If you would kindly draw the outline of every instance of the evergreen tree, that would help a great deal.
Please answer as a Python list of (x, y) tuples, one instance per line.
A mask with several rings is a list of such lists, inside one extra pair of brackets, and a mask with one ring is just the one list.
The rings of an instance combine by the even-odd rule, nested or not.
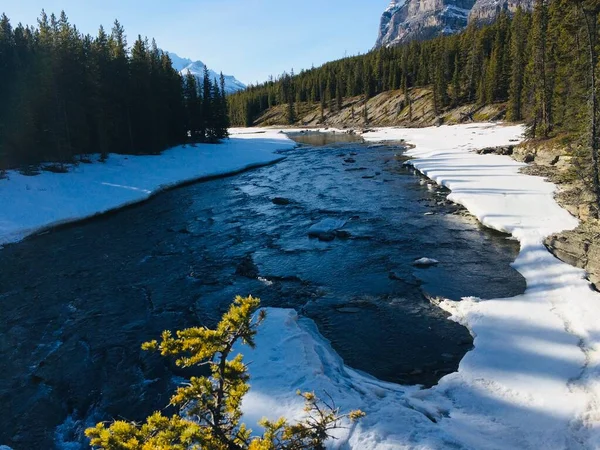
[(550, 86), (550, 82), (548, 70), (548, 60), (547, 43), (546, 39), (548, 32), (548, 9), (547, 0), (536, 0), (533, 16), (532, 26), (529, 39), (531, 56), (528, 66), (528, 87), (529, 87), (532, 109), (529, 122), (529, 131), (532, 138), (540, 135), (547, 138), (552, 128), (551, 114), (552, 108)]
[(524, 12), (520, 6), (516, 12), (512, 23), (512, 27), (510, 49), (511, 58), (512, 62), (511, 67), (509, 96), (509, 104), (507, 114), (508, 120), (515, 121), (519, 121), (523, 119), (523, 109), (522, 104), (524, 83), (525, 53), (527, 42), (527, 34), (528, 24)]
[(592, 164), (592, 190), (595, 196), (596, 204), (596, 208), (595, 213), (597, 219), (600, 215), (600, 162), (599, 158), (600, 142), (599, 120), (600, 116), (598, 94), (598, 77), (597, 73), (598, 69), (598, 21), (600, 13), (600, 5), (597, 1), (585, 0), (577, 0), (577, 4), (585, 21), (585, 28), (588, 39), (587, 44), (587, 50), (589, 54), (589, 124), (588, 128), (590, 149)]
[(158, 412), (151, 416), (141, 425), (117, 420), (108, 426), (102, 422), (85, 431), (90, 440), (92, 447), (104, 450), (140, 450), (151, 449), (174, 450), (197, 448), (217, 450), (324, 450), (326, 441), (344, 418), (354, 421), (365, 416), (361, 411), (353, 411), (343, 416), (338, 409), (319, 400), (314, 393), (299, 394), (304, 398), (306, 418), (291, 425), (284, 417), (272, 422), (264, 418), (259, 424), (264, 430), (263, 436), (253, 437), (250, 429), (242, 421), (242, 400), (250, 389), (248, 370), (241, 354), (232, 357), (233, 350), (238, 342), (254, 348), (257, 329), (266, 317), (265, 310), (258, 311), (259, 300), (251, 297), (245, 298), (238, 297), (215, 329), (201, 327), (178, 331), (176, 337), (168, 331), (163, 332), (161, 342), (154, 341), (143, 344), (144, 350), (159, 351), (162, 356), (175, 357), (177, 366), (185, 368), (207, 365), (211, 376), (193, 377), (188, 385), (179, 388), (171, 399), (171, 405), (180, 408), (180, 415), (167, 417)]

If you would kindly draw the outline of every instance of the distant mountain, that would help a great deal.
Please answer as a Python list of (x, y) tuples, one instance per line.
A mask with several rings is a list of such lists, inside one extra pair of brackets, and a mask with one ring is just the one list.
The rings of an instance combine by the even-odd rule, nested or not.
[(376, 47), (391, 46), (417, 39), (422, 40), (445, 34), (452, 34), (462, 31), (470, 21), (491, 23), (503, 11), (514, 12), (520, 6), (527, 10), (533, 9), (534, 0), (392, 0), (387, 9), (383, 12)]
[[(186, 75), (188, 72), (198, 77), (203, 77), (205, 64), (201, 61), (193, 61), (187, 58), (183, 58), (172, 52), (166, 52), (173, 62), (173, 67), (183, 75)], [(224, 75), (225, 81), (225, 91), (229, 94), (245, 89), (246, 85), (241, 82), (231, 75)], [(210, 69), (209, 71), (210, 78), (219, 80), (220, 74)]]
[(415, 39), (427, 39), (439, 35), (459, 32), (467, 26), (469, 14), (476, 0), (393, 0), (383, 14), (378, 37), (376, 47), (395, 45)]

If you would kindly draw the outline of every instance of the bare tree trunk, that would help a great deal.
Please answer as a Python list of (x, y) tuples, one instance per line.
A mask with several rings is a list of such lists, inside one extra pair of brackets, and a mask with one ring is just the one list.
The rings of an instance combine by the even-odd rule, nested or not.
[(596, 44), (597, 46), (597, 27), (598, 15), (600, 11), (600, 6), (595, 5), (592, 9), (585, 8), (583, 0), (578, 0), (578, 4), (585, 20), (588, 37), (590, 64), (590, 76), (591, 80), (590, 95), (591, 120), (590, 129), (590, 142), (592, 161), (592, 187), (595, 197), (595, 204), (596, 208), (595, 215), (597, 219), (600, 215), (600, 174), (599, 159), (600, 137), (598, 134), (598, 102), (596, 73), (597, 59)]

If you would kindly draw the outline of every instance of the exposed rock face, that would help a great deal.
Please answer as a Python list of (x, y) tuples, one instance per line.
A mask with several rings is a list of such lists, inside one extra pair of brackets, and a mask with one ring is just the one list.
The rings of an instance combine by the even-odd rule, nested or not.
[(510, 13), (515, 13), (519, 6), (525, 10), (532, 10), (536, 0), (477, 0), (474, 5), (469, 16), (469, 21), (474, 21), (480, 23), (486, 23), (493, 22), (502, 11), (506, 11)]
[(379, 36), (375, 47), (394, 45), (416, 39), (425, 39), (442, 34), (450, 34), (458, 32), (466, 27), (470, 11), (475, 4), (475, 0), (393, 0), (383, 14), (381, 22)]
[(417, 39), (427, 39), (435, 36), (460, 32), (466, 27), (469, 21), (488, 23), (493, 21), (503, 10), (514, 13), (520, 5), (525, 10), (532, 10), (536, 0), (392, 0), (382, 16), (376, 47), (391, 46)]
[(589, 279), (600, 291), (600, 246), (599, 235), (593, 232), (578, 229), (573, 231), (564, 232), (560, 234), (551, 236), (546, 239), (545, 243), (549, 250), (556, 255), (559, 259), (572, 265), (584, 269), (588, 272)]

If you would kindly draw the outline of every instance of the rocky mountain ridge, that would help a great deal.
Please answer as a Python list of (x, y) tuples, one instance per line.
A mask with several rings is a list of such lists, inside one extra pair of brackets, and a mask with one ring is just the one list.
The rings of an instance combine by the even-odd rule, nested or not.
[(526, 9), (532, 9), (535, 0), (393, 0), (383, 13), (380, 25), (379, 34), (375, 47), (391, 46), (417, 39), (422, 40), (445, 34), (452, 34), (462, 31), (471, 21), (482, 22), (492, 22), (503, 10), (514, 12), (520, 6)]
[(469, 20), (479, 22), (491, 22), (504, 10), (513, 13), (517, 10), (519, 6), (525, 10), (532, 10), (536, 0), (477, 0), (470, 13)]

